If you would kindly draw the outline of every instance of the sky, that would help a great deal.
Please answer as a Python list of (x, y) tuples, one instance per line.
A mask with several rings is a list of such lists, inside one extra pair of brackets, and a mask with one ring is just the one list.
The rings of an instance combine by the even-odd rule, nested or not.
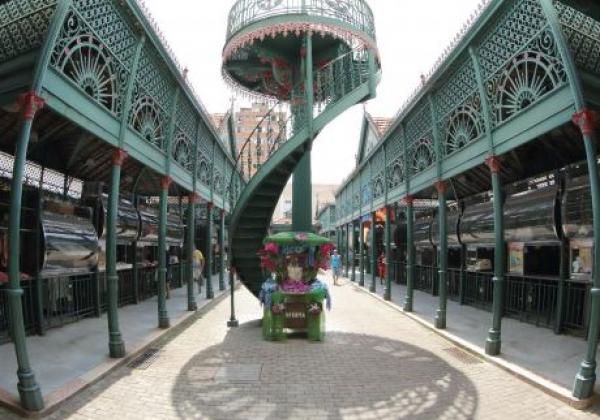
[[(375, 16), (378, 45), (382, 61), (383, 76), (377, 92), (377, 97), (366, 104), (367, 111), (373, 116), (392, 117), (420, 82), (420, 74), (426, 74), (482, 0), (367, 0)], [(228, 11), (236, 1), (230, 0), (213, 1), (203, 0), (144, 0), (179, 62), (190, 71), (187, 76), (210, 113), (222, 113), (228, 109), (232, 93), (221, 79), (221, 53), (224, 45)], [(357, 105), (338, 117), (319, 134), (312, 148), (313, 183), (330, 184), (340, 184), (355, 167), (363, 113), (363, 105)]]

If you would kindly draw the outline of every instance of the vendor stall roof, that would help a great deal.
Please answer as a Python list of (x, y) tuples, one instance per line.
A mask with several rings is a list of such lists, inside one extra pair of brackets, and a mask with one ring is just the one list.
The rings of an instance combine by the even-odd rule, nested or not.
[(312, 246), (319, 246), (332, 242), (327, 238), (313, 233), (305, 232), (284, 232), (268, 236), (264, 239), (263, 243), (275, 243), (281, 245), (289, 245)]

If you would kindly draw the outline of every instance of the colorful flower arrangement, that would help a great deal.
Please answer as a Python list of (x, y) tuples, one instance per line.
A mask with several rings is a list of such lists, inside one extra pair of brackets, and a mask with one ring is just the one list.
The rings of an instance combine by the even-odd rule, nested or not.
[(320, 315), (322, 311), (321, 306), (317, 303), (312, 303), (308, 305), (308, 307), (307, 312), (311, 315), (316, 316)]
[(281, 315), (285, 313), (286, 307), (284, 303), (276, 303), (272, 305), (271, 310), (274, 315)]

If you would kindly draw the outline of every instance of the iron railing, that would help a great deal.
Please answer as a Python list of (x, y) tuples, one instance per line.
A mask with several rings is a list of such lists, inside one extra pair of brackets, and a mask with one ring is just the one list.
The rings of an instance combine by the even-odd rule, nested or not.
[[(33, 280), (24, 280), (20, 283), (23, 290), (22, 303), (24, 320), (26, 332), (29, 334), (35, 333), (37, 326), (35, 311), (35, 288)], [(10, 341), (10, 319), (8, 301), (8, 295), (6, 291), (7, 284), (0, 286), (0, 344)]]
[(556, 307), (557, 301), (558, 283), (555, 279), (551, 279), (529, 276), (525, 277), (508, 275), (506, 278), (504, 311), (506, 316), (517, 319), (521, 321), (531, 323), (537, 326), (551, 327), (555, 325), (556, 319)]
[(434, 294), (434, 284), (437, 279), (437, 266), (415, 265), (415, 271), (414, 286), (415, 290), (419, 290)]
[(461, 277), (464, 272), (460, 269), (452, 268), (448, 268), (446, 280), (447, 280), (447, 295), (449, 299), (460, 303), (461, 295)]
[(277, 16), (296, 14), (305, 14), (327, 18), (338, 19), (347, 25), (368, 35), (372, 40), (376, 40), (374, 17), (371, 9), (364, 0), (238, 0), (230, 10), (226, 37), (228, 41), (239, 31), (252, 23), (265, 19)]
[(464, 293), (464, 303), (471, 306), (486, 310), (491, 310), (493, 299), (493, 281), (492, 283), (493, 273), (489, 272), (479, 272), (467, 271), (465, 276)]
[(140, 301), (146, 300), (158, 294), (158, 266), (149, 266), (147, 267), (142, 267), (138, 268), (138, 296)]
[(124, 270), (120, 270), (117, 272), (118, 278), (118, 306), (120, 307), (131, 304), (134, 304), (136, 300), (136, 293), (134, 279), (134, 274), (133, 269), (126, 269)]

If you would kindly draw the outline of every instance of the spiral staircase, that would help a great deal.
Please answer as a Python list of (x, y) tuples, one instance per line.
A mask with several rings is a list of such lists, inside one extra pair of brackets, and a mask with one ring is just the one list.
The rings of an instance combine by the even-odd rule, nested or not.
[[(238, 155), (238, 168), (248, 180), (230, 217), (229, 231), (230, 259), (241, 281), (257, 297), (264, 278), (257, 253), (268, 231), (275, 208), (284, 188), (303, 157), (310, 152), (314, 139), (325, 126), (350, 107), (374, 97), (381, 73), (375, 45), (374, 28), (366, 29), (365, 22), (372, 21), (371, 11), (363, 0), (324, 2), (319, 0), (319, 8), (311, 9), (312, 0), (302, 1), (298, 10), (290, 10), (293, 0), (284, 4), (277, 1), (252, 3), (263, 5), (253, 12), (246, 9), (253, 1), (241, 0), (231, 10), (228, 38), (224, 54), (223, 74), (232, 86), (252, 95), (265, 97), (272, 106), (247, 139)], [(289, 118), (262, 141), (266, 144), (268, 158), (252, 174), (254, 150), (257, 146), (255, 136), (266, 120), (270, 121), (274, 113), (281, 115), (281, 109), (288, 109)], [(347, 31), (348, 23), (345, 13), (349, 13), (356, 19), (358, 9), (369, 16), (360, 19), (353, 31)], [(255, 29), (254, 39), (235, 14), (239, 10), (245, 10), (246, 24)], [(263, 18), (262, 14), (266, 6), (273, 6)], [(281, 25), (287, 18), (293, 21), (291, 25)], [(323, 4), (332, 6), (327, 14)], [(311, 84), (313, 88), (312, 92), (305, 88)], [(239, 37), (245, 38), (246, 42), (240, 42)], [(340, 10), (340, 5), (349, 7)]]

